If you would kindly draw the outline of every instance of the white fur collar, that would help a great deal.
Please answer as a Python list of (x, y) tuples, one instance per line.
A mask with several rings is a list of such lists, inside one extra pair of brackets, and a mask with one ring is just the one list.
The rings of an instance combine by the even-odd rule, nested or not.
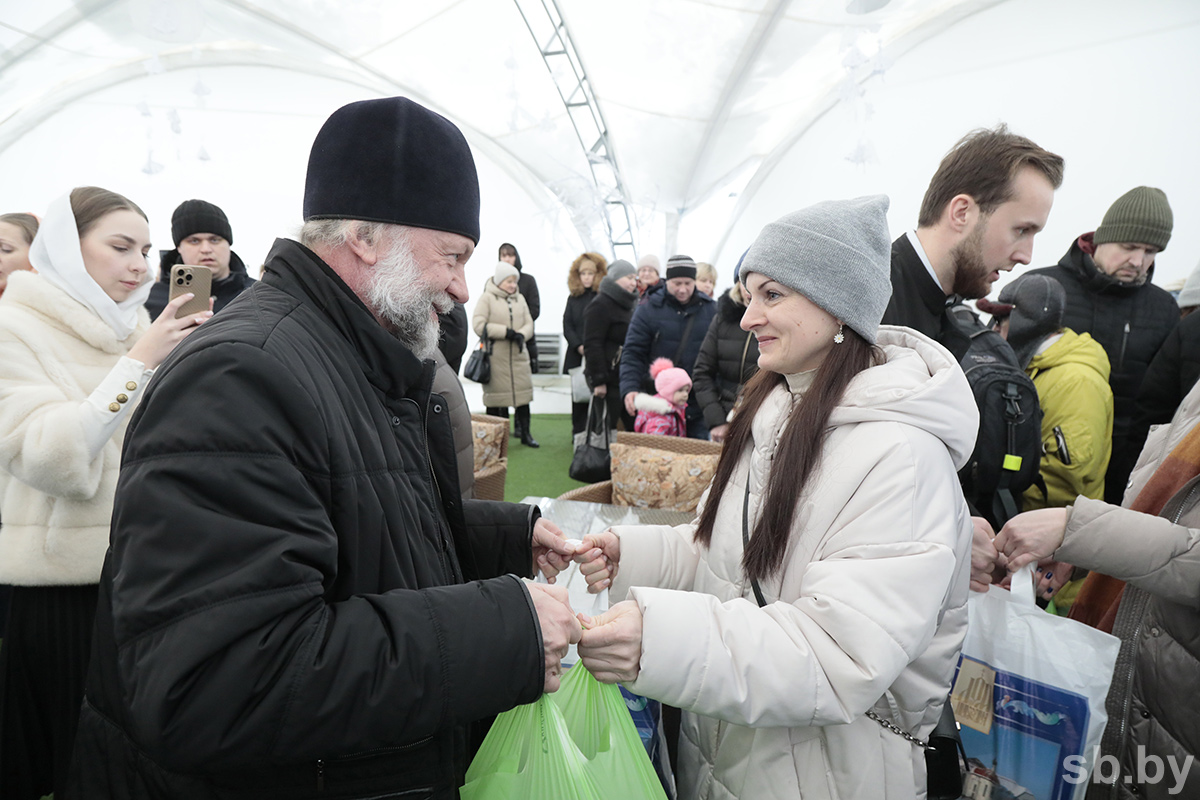
[(144, 308), (138, 310), (138, 326), (127, 339), (119, 340), (111, 326), (89, 309), (60, 289), (33, 272), (19, 271), (9, 276), (8, 284), (0, 303), (22, 307), (28, 312), (45, 319), (48, 323), (67, 330), (88, 344), (106, 353), (125, 354), (150, 325), (149, 317)]

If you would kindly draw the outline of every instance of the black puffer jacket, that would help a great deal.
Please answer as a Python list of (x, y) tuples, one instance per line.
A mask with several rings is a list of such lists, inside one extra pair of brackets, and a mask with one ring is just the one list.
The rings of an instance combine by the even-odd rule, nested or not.
[[(236, 297), (256, 282), (248, 273), (244, 263), (236, 253), (231, 251), (230, 268), (230, 275), (222, 280), (213, 282), (212, 293), (214, 300), (214, 312), (219, 312)], [(160, 260), (160, 272), (158, 281), (151, 287), (151, 292), (144, 304), (152, 320), (157, 318), (169, 301), (170, 279), (170, 270), (175, 265), (183, 262), (178, 250), (165, 252)]]
[(584, 339), (586, 364), (585, 373), (590, 387), (605, 385), (609, 392), (618, 392), (619, 366), (617, 359), (622, 350), (631, 318), (638, 298), (637, 293), (624, 290), (610, 277), (606, 276), (601, 282), (597, 297), (584, 311)]
[(1110, 384), (1114, 397), (1113, 452), (1106, 478), (1105, 501), (1120, 505), (1130, 471), (1140, 451), (1140, 442), (1135, 446), (1131, 436), (1137, 396), (1149, 364), (1179, 320), (1179, 309), (1171, 295), (1152, 283), (1153, 266), (1145, 283), (1140, 286), (1122, 284), (1099, 270), (1091, 256), (1082, 249), (1080, 241), (1091, 244), (1090, 232), (1076, 240), (1057, 265), (1035, 270), (1030, 274), (1044, 274), (1057, 280), (1066, 289), (1067, 303), (1063, 325), (1079, 333), (1087, 332), (1105, 348), (1111, 364)]
[(758, 346), (753, 333), (742, 330), (740, 324), (746, 307), (734, 301), (730, 294), (732, 289), (720, 296), (717, 302), (717, 312), (710, 325), (695, 363), (693, 376), (696, 398), (703, 411), (706, 424), (710, 429), (726, 423), (742, 385), (757, 372)]
[(1149, 365), (1137, 398), (1132, 444), (1140, 449), (1145, 440), (1151, 425), (1164, 424), (1170, 421), (1183, 399), (1200, 378), (1200, 313), (1193, 313), (1181, 320), (1179, 324), (1167, 337), (1159, 351)]
[(263, 281), (187, 339), (160, 368), (130, 424), (114, 512), (112, 541), (101, 581), (91, 668), (73, 763), (74, 798), (205, 798), (410, 797), (454, 798), (466, 766), (466, 727), (471, 721), (538, 698), (543, 681), (541, 638), (527, 590), (513, 574), (530, 572), (532, 507), (460, 499), (453, 458), (454, 446), (444, 398), (429, 392), (435, 364), (418, 362), (312, 252), (290, 240), (275, 242)]
[(567, 373), (569, 369), (580, 365), (584, 356), (578, 351), (578, 347), (584, 344), (584, 317), (586, 310), (597, 296), (596, 291), (590, 288), (584, 290), (580, 295), (568, 297), (563, 317), (563, 332), (567, 345), (563, 367), (563, 374)]

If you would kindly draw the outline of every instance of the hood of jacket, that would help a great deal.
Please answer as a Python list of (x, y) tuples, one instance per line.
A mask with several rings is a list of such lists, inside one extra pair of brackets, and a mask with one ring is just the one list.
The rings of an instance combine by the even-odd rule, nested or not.
[(1154, 275), (1154, 264), (1148, 269), (1146, 279), (1142, 284), (1134, 285), (1123, 283), (1101, 271), (1096, 264), (1092, 255), (1096, 246), (1092, 242), (1093, 232), (1088, 232), (1077, 238), (1058, 264), (1075, 274), (1085, 289), (1093, 293), (1117, 296), (1129, 296), (1150, 285)]
[(1110, 374), (1110, 364), (1106, 351), (1087, 333), (1078, 334), (1068, 328), (1063, 331), (1062, 336), (1045, 350), (1034, 355), (1026, 369), (1030, 373), (1067, 364), (1085, 366), (1094, 370), (1107, 384)]
[(732, 290), (731, 288), (717, 298), (717, 313), (722, 320), (733, 324), (739, 324), (745, 313), (746, 307), (734, 301), (731, 295)]
[[(943, 346), (921, 333), (905, 327), (883, 325), (878, 328), (877, 344), (884, 354), (885, 362), (862, 372), (851, 381), (841, 401), (831, 414), (828, 425), (834, 427), (873, 421), (897, 421), (926, 431), (945, 443), (957, 470), (965, 466), (974, 448), (979, 422), (978, 412), (970, 386), (960, 366)], [(768, 412), (757, 415), (753, 427), (755, 441), (769, 459), (773, 454), (789, 414)], [(766, 402), (775, 404), (791, 403), (790, 392), (775, 392)]]

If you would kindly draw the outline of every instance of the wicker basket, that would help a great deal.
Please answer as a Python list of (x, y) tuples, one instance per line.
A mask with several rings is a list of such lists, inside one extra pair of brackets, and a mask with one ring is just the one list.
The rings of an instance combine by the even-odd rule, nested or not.
[[(692, 455), (711, 455), (720, 453), (722, 445), (716, 442), (680, 437), (662, 436), (621, 431), (617, 433), (616, 441), (622, 444), (638, 446), (650, 449)], [(577, 487), (561, 495), (557, 499), (610, 504), (612, 500), (612, 480)]]
[(476, 499), (491, 500), (504, 500), (507, 465), (507, 458), (509, 422), (506, 418), (483, 414), (471, 414), (471, 421), (499, 426), (504, 433), (499, 439), (500, 458), (474, 472), (475, 487), (474, 494)]

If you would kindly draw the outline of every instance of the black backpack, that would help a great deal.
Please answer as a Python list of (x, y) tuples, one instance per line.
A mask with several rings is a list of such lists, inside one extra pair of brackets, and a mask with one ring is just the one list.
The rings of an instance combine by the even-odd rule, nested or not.
[(958, 474), (967, 500), (997, 530), (1021, 509), (1021, 494), (1032, 485), (1044, 486), (1039, 473), (1043, 449), (1041, 428), (1042, 415), (1035, 386), (1021, 368), (1012, 349), (999, 333), (983, 325), (972, 309), (959, 303), (947, 311), (950, 321), (970, 339), (970, 346), (960, 363), (973, 392), (981, 418), (975, 447), (968, 463)]

